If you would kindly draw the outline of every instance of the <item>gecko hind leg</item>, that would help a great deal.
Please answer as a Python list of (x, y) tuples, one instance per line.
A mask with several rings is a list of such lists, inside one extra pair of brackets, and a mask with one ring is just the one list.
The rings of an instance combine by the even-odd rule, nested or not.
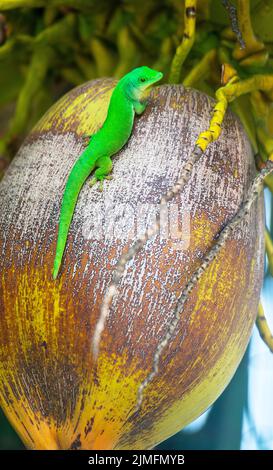
[(112, 169), (112, 161), (110, 157), (106, 156), (99, 158), (96, 163), (97, 168), (93, 177), (89, 184), (90, 184), (91, 188), (98, 180), (100, 183), (99, 190), (103, 192), (103, 182), (105, 179), (109, 180), (113, 178), (111, 175), (109, 175)]

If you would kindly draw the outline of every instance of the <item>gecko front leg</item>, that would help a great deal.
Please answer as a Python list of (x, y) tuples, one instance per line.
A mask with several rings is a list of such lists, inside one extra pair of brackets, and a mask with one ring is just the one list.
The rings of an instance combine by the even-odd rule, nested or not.
[(103, 191), (103, 181), (106, 179), (112, 179), (113, 177), (109, 175), (112, 170), (112, 166), (113, 166), (111, 158), (108, 156), (103, 156), (98, 159), (96, 163), (97, 168), (94, 175), (89, 184), (92, 187), (98, 181), (100, 181), (100, 185), (99, 187), (100, 191)]
[(138, 115), (142, 114), (145, 110), (147, 105), (147, 101), (139, 102), (141, 101), (135, 101), (133, 105), (134, 107), (135, 113)]

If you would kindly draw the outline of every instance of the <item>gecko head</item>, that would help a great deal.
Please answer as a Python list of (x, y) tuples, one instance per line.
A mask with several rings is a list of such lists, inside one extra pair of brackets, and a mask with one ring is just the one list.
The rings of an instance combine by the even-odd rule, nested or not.
[(145, 101), (148, 97), (150, 93), (152, 86), (157, 82), (162, 79), (163, 75), (162, 73), (150, 68), (146, 66), (142, 66), (137, 68), (136, 68), (125, 76), (126, 79), (127, 91), (132, 99), (140, 101)]

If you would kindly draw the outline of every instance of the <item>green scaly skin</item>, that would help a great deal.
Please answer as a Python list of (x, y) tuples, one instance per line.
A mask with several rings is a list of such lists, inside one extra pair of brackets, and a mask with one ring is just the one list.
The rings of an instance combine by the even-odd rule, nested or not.
[(59, 222), (59, 227), (57, 245), (53, 271), (53, 279), (57, 278), (60, 268), (70, 226), (74, 211), (80, 191), (84, 183), (94, 169), (96, 169), (91, 185), (99, 181), (102, 186), (103, 180), (109, 178), (108, 176), (112, 169), (112, 162), (110, 157), (117, 153), (126, 143), (131, 135), (135, 114), (141, 114), (145, 110), (150, 92), (152, 86), (162, 78), (163, 74), (148, 67), (144, 66), (135, 69), (126, 75), (119, 81), (114, 90), (111, 98), (106, 119), (102, 127), (92, 138), (88, 146), (80, 156), (70, 172), (63, 196)]

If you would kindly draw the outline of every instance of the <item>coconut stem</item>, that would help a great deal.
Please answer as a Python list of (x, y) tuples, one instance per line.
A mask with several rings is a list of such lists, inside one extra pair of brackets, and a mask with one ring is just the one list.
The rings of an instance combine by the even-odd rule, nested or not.
[(261, 301), (258, 308), (258, 312), (256, 321), (256, 325), (258, 329), (260, 335), (265, 344), (266, 344), (272, 353), (273, 353), (273, 336), (266, 319), (263, 307), (261, 303)]
[(265, 233), (265, 243), (266, 253), (268, 261), (269, 269), (271, 275), (273, 276), (273, 243), (272, 239), (268, 230), (266, 228)]
[(185, 0), (184, 19), (184, 29), (183, 38), (181, 43), (176, 50), (171, 66), (169, 78), (169, 83), (173, 83), (176, 84), (180, 82), (181, 69), (194, 43), (195, 38), (196, 22), (196, 8), (197, 0)]

